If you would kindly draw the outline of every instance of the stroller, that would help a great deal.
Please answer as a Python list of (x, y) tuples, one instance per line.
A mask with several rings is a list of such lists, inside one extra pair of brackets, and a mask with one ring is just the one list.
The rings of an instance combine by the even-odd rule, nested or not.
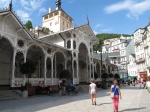
[(78, 95), (78, 89), (73, 86), (73, 84), (70, 84), (68, 88), (68, 95)]

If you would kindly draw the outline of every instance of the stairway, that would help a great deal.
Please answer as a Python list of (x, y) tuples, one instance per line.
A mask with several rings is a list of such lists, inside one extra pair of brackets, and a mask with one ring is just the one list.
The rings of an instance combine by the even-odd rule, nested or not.
[(83, 92), (88, 93), (89, 91), (89, 85), (87, 84), (81, 85), (83, 84), (79, 84), (78, 89), (79, 92)]
[(7, 100), (17, 99), (22, 98), (22, 95), (20, 94), (19, 93), (17, 90), (0, 90), (0, 101)]

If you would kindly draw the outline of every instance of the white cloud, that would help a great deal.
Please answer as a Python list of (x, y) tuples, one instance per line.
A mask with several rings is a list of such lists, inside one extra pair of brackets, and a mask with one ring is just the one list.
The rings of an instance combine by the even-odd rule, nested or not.
[(150, 10), (150, 0), (141, 0), (143, 1), (136, 0), (132, 1), (134, 0), (124, 0), (124, 1), (116, 3), (106, 7), (105, 6), (105, 10), (104, 8), (105, 12), (109, 14), (114, 13), (119, 11), (126, 10), (128, 11), (126, 15), (128, 18), (133, 18), (131, 19), (135, 18), (138, 19), (138, 16), (143, 14), (145, 12), (149, 10)]
[(45, 13), (47, 10), (43, 7), (44, 8), (40, 8), (39, 10), (38, 17), (41, 13)]
[[(9, 7), (10, 1), (11, 0), (0, 0), (0, 8), (2, 8)], [(14, 4), (16, 0), (14, 0), (13, 2)]]
[(31, 10), (29, 7), (29, 1), (23, 0), (20, 1), (22, 6), (25, 10)]
[(108, 32), (112, 31), (112, 28), (105, 28), (107, 29), (102, 29), (101, 32)]
[(95, 35), (99, 33), (98, 32), (94, 30), (93, 31)]
[(31, 20), (29, 14), (21, 10), (17, 10), (16, 12), (18, 16), (19, 14), (20, 19), (24, 22), (29, 21), (27, 20)]
[(94, 27), (97, 28), (99, 27), (102, 26), (102, 24), (98, 24)]

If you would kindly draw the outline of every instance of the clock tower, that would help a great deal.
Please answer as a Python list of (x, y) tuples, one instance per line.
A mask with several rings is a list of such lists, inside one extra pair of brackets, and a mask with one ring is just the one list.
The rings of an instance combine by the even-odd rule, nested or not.
[(64, 11), (61, 9), (61, 0), (56, 0), (56, 10), (52, 11), (52, 8), (49, 8), (49, 13), (43, 16), (43, 18), (42, 27), (46, 27), (49, 28), (50, 31), (55, 33), (58, 32), (69, 29), (73, 26), (72, 25), (73, 19)]

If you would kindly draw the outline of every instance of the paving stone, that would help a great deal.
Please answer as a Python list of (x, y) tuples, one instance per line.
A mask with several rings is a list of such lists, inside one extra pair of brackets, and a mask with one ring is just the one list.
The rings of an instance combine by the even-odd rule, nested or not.
[[(106, 90), (99, 89), (97, 96), (97, 105), (91, 105), (91, 102), (89, 94), (84, 92), (85, 93), (79, 93), (79, 95), (77, 96), (65, 96), (59, 97), (58, 95), (46, 96), (34, 96), (27, 99), (20, 99), (5, 101), (0, 101), (0, 112), (113, 112), (112, 107), (112, 102), (110, 97), (109, 96), (109, 90), (110, 89)], [(150, 96), (147, 91), (146, 89), (139, 89), (139, 87), (125, 86), (126, 87), (121, 87), (122, 97), (119, 104), (119, 112), (150, 112)]]

